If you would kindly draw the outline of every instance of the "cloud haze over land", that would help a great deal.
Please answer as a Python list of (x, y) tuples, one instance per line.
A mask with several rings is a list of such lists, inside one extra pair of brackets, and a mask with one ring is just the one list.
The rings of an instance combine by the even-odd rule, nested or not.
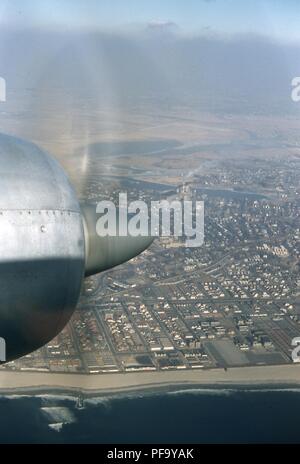
[(51, 88), (64, 88), (68, 94), (79, 95), (90, 95), (101, 100), (122, 103), (123, 99), (162, 95), (167, 98), (179, 103), (188, 98), (196, 100), (205, 98), (211, 101), (213, 107), (221, 99), (242, 97), (253, 104), (286, 98), (289, 104), (290, 84), (292, 77), (300, 74), (299, 54), (300, 46), (284, 44), (253, 35), (236, 36), (228, 39), (217, 36), (206, 35), (190, 38), (182, 37), (175, 34), (165, 35), (150, 34), (146, 31), (139, 34), (127, 35), (92, 33), (65, 33), (59, 32), (2, 29), (0, 33), (0, 74), (7, 79), (8, 88), (19, 87), (47, 90), (51, 93)]

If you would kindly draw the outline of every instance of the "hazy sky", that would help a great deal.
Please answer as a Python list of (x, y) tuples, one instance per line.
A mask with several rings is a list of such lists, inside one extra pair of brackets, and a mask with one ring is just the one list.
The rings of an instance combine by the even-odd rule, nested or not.
[(254, 33), (266, 35), (273, 38), (296, 41), (300, 41), (300, 30), (299, 26), (300, 12), (300, 0), (175, 0), (113, 0), (108, 1), (90, 0), (1, 0), (0, 9), (0, 24), (5, 24), (30, 27), (35, 26), (46, 28), (71, 28), (109, 30), (124, 29), (129, 31), (147, 25), (159, 28), (168, 28), (177, 26), (178, 33), (187, 34), (198, 34), (207, 31), (213, 33), (226, 34)]
[[(188, 0), (184, 1), (168, 0), (8, 0), (0, 0), (0, 76), (6, 78), (8, 93), (14, 89), (22, 89), (22, 95), (29, 95), (26, 89), (34, 89), (39, 95), (52, 96), (55, 88), (72, 102), (77, 102), (79, 96), (93, 100), (101, 108), (106, 105), (113, 108), (127, 107), (128, 102), (135, 104), (145, 97), (180, 104), (206, 105), (209, 111), (235, 111), (234, 102), (238, 111), (288, 112), (296, 106), (290, 97), (292, 79), (300, 74), (300, 29), (298, 25), (300, 18), (300, 0), (247, 0)], [(42, 107), (49, 108), (48, 100)], [(269, 40), (270, 36), (281, 40)]]

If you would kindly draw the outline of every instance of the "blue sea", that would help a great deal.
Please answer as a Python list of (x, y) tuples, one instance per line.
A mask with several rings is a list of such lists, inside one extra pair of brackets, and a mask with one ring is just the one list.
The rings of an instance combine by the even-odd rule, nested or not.
[(299, 419), (300, 415), (300, 389), (274, 389), (262, 388), (249, 390), (243, 389), (198, 389), (124, 394), (84, 399), (83, 404), (79, 404), (76, 396), (49, 395), (27, 396), (4, 396), (0, 398), (0, 443), (63, 443), (148, 444), (177, 443), (186, 444), (217, 443), (300, 443)]

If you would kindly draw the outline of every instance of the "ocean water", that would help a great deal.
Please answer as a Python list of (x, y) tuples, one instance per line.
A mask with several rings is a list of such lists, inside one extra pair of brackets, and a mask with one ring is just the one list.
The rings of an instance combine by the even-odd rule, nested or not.
[(196, 444), (205, 443), (300, 443), (299, 419), (300, 415), (300, 389), (291, 388), (270, 390), (262, 388), (250, 390), (240, 389), (199, 389), (118, 395), (84, 399), (84, 409), (78, 409), (77, 397), (56, 395), (23, 396), (6, 396), (0, 398), (0, 443), (104, 443), (108, 444), (145, 443), (151, 444), (168, 443)]

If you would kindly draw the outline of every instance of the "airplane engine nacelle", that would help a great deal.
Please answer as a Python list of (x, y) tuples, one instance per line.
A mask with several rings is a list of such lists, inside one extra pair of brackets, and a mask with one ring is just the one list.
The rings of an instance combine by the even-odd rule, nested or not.
[(80, 206), (70, 182), (59, 164), (34, 144), (9, 136), (0, 134), (0, 340), (6, 344), (6, 362), (15, 359), (31, 352), (44, 345), (58, 334), (69, 320), (78, 301), (84, 276), (93, 274), (117, 265), (137, 255), (151, 243), (152, 239), (143, 237), (97, 237), (94, 230), (97, 219), (95, 209), (89, 205)]
[(45, 344), (60, 332), (71, 316), (79, 297), (84, 270), (85, 256), (85, 245), (81, 212), (77, 198), (67, 178), (59, 164), (35, 145), (6, 135), (0, 135), (0, 335), (6, 342), (6, 359), (10, 360), (30, 352)]

